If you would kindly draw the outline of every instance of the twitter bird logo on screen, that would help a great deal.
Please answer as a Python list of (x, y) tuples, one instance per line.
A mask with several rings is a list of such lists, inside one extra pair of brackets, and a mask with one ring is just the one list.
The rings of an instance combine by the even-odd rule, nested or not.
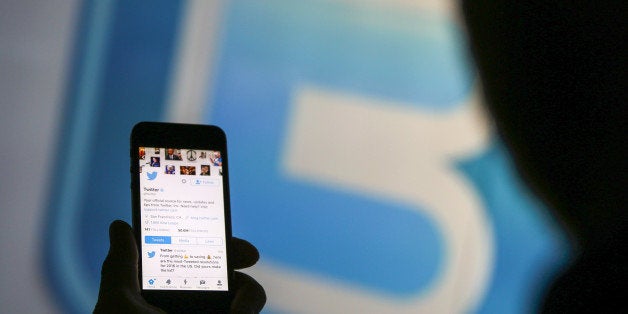
[(155, 179), (157, 176), (157, 172), (147, 172), (147, 176), (148, 180), (152, 180), (151, 181)]
[(148, 256), (148, 258), (153, 258), (155, 255), (155, 251), (149, 251), (151, 252), (147, 252)]

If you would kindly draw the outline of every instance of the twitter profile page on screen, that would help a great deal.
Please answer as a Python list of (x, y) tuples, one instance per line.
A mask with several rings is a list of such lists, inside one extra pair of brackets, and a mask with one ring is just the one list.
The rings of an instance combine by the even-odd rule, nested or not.
[(228, 290), (222, 170), (222, 159), (219, 151), (169, 148), (139, 147), (140, 202), (142, 271), (142, 289), (167, 290)]

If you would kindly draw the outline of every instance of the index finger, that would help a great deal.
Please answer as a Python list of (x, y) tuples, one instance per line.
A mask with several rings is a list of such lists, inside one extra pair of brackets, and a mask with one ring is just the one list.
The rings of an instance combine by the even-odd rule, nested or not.
[(247, 241), (233, 236), (231, 243), (233, 252), (232, 257), (232, 264), (235, 269), (240, 269), (250, 267), (254, 265), (258, 261), (260, 256), (257, 248)]

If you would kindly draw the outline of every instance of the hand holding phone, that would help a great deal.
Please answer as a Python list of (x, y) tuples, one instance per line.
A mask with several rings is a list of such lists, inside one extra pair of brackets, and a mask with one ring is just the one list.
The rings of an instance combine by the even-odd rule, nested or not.
[[(98, 300), (93, 313), (164, 313), (162, 309), (150, 304), (142, 297), (138, 277), (138, 251), (132, 229), (127, 223), (118, 220), (113, 222), (110, 227), (110, 249), (102, 267), (102, 275)], [(234, 292), (234, 298), (229, 309), (230, 313), (259, 313), (264, 306), (266, 299), (264, 289), (251, 277), (236, 271), (232, 288)], [(233, 265), (234, 269), (246, 268), (254, 265), (259, 257), (257, 249), (247, 241), (232, 237), (232, 244), (234, 260)], [(213, 308), (205, 309), (205, 313), (217, 312)]]
[(265, 294), (260, 285), (247, 275), (235, 272), (234, 268), (248, 267), (254, 264), (259, 256), (255, 248), (245, 241), (231, 238), (228, 168), (228, 158), (225, 133), (216, 126), (143, 122), (134, 127), (131, 137), (131, 170), (134, 241), (129, 241), (130, 230), (114, 222), (110, 230), (111, 250), (103, 266), (103, 275), (99, 300), (100, 309), (106, 304), (117, 305), (103, 300), (119, 299), (128, 301), (130, 306), (137, 306), (146, 310), (152, 305), (169, 312), (227, 312), (230, 308), (243, 306), (258, 312), (265, 302)]

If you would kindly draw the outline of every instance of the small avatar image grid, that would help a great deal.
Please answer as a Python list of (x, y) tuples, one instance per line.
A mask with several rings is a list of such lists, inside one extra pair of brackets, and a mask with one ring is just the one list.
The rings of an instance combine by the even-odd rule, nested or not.
[(151, 171), (155, 168), (160, 168), (162, 173), (169, 175), (182, 175), (191, 176), (198, 175), (205, 176), (222, 175), (222, 156), (220, 151), (204, 150), (186, 149), (166, 147), (167, 148), (153, 147), (139, 147), (139, 172), (141, 173), (145, 167)]

